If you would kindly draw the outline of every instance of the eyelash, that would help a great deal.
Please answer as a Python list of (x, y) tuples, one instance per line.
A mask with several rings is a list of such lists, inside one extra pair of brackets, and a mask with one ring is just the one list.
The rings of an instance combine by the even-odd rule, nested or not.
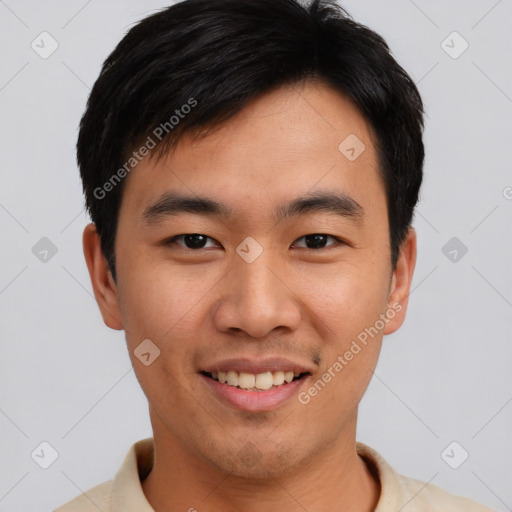
[[(317, 251), (341, 245), (349, 245), (345, 241), (335, 236), (324, 233), (312, 233), (298, 238), (292, 243), (292, 247), (300, 240), (304, 239), (309, 236), (319, 235), (327, 237), (335, 241), (335, 243), (332, 243), (324, 247), (317, 248), (299, 247), (301, 249), (307, 249)], [(222, 245), (214, 239), (200, 233), (185, 233), (187, 234), (176, 235), (165, 241), (164, 245), (168, 246), (169, 245), (176, 244), (183, 248), (192, 251), (198, 251), (206, 248), (204, 247), (194, 249), (185, 246), (176, 242), (180, 239), (184, 239), (182, 237), (194, 235), (205, 237), (207, 240), (216, 242), (217, 244)]]

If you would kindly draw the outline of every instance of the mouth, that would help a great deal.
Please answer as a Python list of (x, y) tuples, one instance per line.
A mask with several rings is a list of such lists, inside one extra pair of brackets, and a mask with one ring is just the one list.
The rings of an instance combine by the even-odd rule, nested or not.
[(220, 383), (238, 389), (255, 392), (260, 392), (281, 387), (310, 375), (310, 372), (278, 371), (269, 371), (256, 374), (244, 372), (239, 372), (232, 370), (227, 371), (213, 372), (201, 372), (202, 375)]
[(306, 386), (308, 381), (312, 376), (310, 369), (283, 359), (273, 359), (257, 362), (243, 359), (225, 361), (199, 371), (199, 376), (213, 398), (217, 400), (225, 406), (245, 411), (258, 412), (273, 410), (290, 402), (293, 396), (297, 395), (302, 387)]

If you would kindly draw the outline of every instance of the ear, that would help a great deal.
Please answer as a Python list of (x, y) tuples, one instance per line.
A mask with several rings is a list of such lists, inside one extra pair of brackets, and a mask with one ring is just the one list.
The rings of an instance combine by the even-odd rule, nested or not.
[(415, 229), (411, 227), (408, 231), (406, 238), (402, 244), (396, 267), (392, 275), (389, 297), (388, 298), (388, 308), (386, 316), (389, 320), (384, 330), (384, 334), (390, 334), (396, 331), (403, 323), (405, 319), (412, 278), (416, 262), (417, 248), (417, 242)]
[(83, 234), (83, 249), (95, 297), (102, 315), (104, 323), (109, 327), (113, 329), (119, 330), (123, 329), (119, 305), (116, 285), (108, 268), (107, 261), (102, 252), (100, 242), (100, 238), (97, 232), (95, 224), (91, 223), (85, 227)]

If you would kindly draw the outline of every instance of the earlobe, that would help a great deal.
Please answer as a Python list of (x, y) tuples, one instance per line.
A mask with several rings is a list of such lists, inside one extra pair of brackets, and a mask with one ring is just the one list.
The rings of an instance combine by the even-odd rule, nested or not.
[(84, 254), (90, 277), (95, 297), (97, 302), (105, 324), (109, 327), (113, 329), (119, 330), (123, 329), (122, 321), (120, 312), (116, 285), (108, 268), (107, 261), (103, 254), (101, 249), (100, 238), (97, 232), (95, 224), (91, 223), (85, 227), (83, 234), (83, 246)]
[(402, 244), (397, 264), (392, 276), (388, 301), (388, 310), (386, 315), (389, 320), (384, 330), (384, 334), (390, 334), (396, 331), (404, 322), (408, 303), (413, 274), (416, 262), (417, 246), (416, 234), (414, 228), (410, 227), (406, 238)]

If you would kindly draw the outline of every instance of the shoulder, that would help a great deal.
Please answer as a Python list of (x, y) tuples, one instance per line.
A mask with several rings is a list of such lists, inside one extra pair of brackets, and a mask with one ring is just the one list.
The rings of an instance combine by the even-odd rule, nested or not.
[(77, 496), (73, 499), (53, 511), (54, 512), (98, 512), (99, 509), (103, 512), (111, 512), (112, 490), (113, 480), (109, 480), (92, 488)]
[(357, 443), (357, 452), (364, 459), (373, 475), (380, 481), (381, 493), (375, 512), (395, 512), (399, 510), (403, 512), (437, 512), (441, 510), (453, 512), (494, 512), (493, 510), (470, 499), (454, 495), (431, 483), (404, 476), (395, 471), (377, 451), (362, 443)]
[(404, 496), (407, 500), (403, 505), (402, 512), (432, 512), (440, 510), (448, 510), (451, 512), (494, 512), (493, 510), (470, 499), (452, 494), (434, 485), (397, 474), (397, 478), (403, 491)]

